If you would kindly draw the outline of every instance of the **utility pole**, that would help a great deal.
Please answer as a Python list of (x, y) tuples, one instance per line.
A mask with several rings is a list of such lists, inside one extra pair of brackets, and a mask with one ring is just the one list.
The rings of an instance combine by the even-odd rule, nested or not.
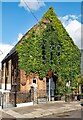
[(50, 100), (50, 86), (51, 78), (49, 78), (49, 102)]

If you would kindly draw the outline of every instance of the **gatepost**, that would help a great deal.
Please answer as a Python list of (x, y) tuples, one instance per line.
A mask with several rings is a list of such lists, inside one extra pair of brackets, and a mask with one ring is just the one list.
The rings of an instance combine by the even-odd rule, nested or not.
[(31, 101), (34, 101), (32, 102), (37, 103), (38, 91), (38, 89), (37, 84), (32, 84), (31, 89)]

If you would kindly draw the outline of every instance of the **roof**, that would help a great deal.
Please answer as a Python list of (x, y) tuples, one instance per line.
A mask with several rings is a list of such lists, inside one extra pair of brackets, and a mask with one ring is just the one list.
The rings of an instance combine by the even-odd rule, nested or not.
[(9, 57), (16, 52), (16, 47), (15, 45), (5, 57), (2, 61), (3, 62), (4, 61)]
[(3, 62), (16, 52), (16, 46), (21, 42), (25, 35), (21, 38), (20, 42), (19, 40), (18, 42), (10, 51), (5, 57), (2, 61)]

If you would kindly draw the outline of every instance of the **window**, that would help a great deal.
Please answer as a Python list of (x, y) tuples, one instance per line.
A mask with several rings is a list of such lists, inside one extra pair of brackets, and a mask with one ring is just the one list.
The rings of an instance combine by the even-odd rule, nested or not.
[(33, 83), (37, 84), (35, 83), (37, 83), (37, 78), (33, 78)]

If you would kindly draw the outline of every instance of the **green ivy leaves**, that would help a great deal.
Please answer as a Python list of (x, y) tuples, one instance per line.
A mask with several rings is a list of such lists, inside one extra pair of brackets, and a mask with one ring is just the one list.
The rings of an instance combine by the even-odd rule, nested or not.
[[(56, 71), (59, 78), (60, 77), (64, 84), (64, 87), (67, 80), (69, 80), (71, 81), (72, 86), (76, 83), (75, 79), (78, 74), (80, 74), (80, 55), (81, 57), (80, 51), (73, 41), (69, 35), (66, 31), (59, 19), (57, 17), (53, 10), (53, 8), (50, 8), (42, 18), (40, 22), (39, 21), (40, 25), (36, 28), (34, 27), (29, 31), (28, 35), (29, 33), (28, 37), (25, 37), (22, 42), (17, 45), (17, 51), (19, 59), (19, 68), (25, 70), (27, 75), (33, 73), (35, 73), (39, 75), (41, 79), (42, 78), (45, 77), (50, 69), (53, 71), (57, 70)], [(58, 55), (56, 47), (58, 45), (60, 45), (60, 54)], [(42, 42), (44, 42), (45, 47), (43, 50), (42, 47)], [(45, 24), (44, 20), (49, 20), (49, 22), (46, 22)], [(44, 28), (41, 26), (43, 25), (47, 26)]]

